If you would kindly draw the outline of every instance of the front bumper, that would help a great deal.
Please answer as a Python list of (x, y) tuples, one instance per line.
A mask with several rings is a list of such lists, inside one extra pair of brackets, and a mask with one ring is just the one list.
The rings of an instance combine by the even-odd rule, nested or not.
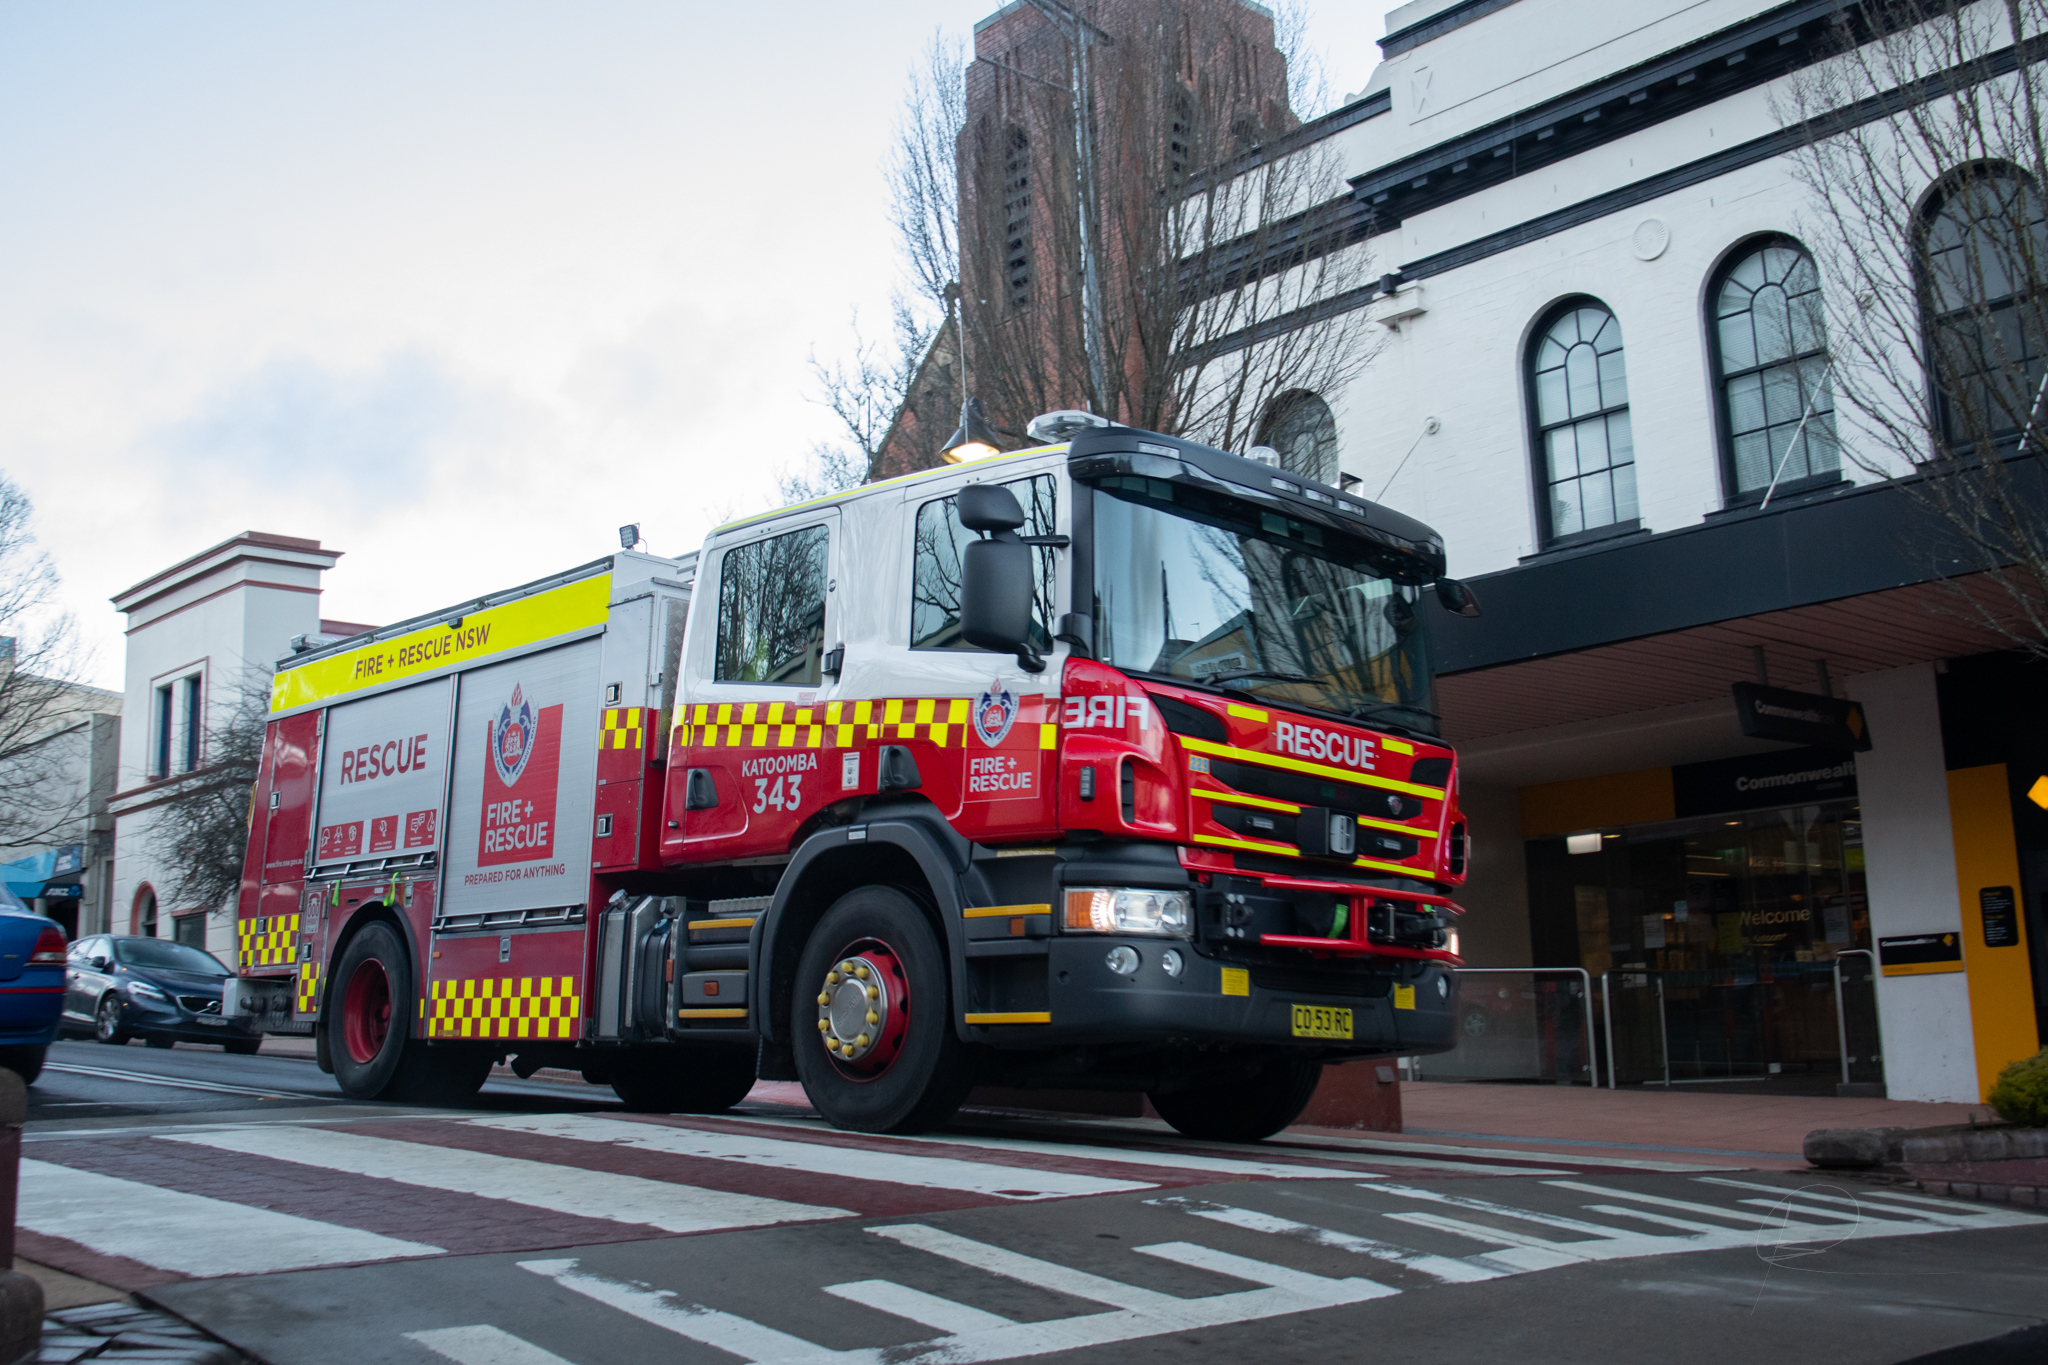
[(262, 1037), (261, 1029), (251, 1028), (241, 1020), (206, 1014), (198, 1014), (176, 1005), (165, 1007), (129, 1001), (122, 1010), (122, 1025), (133, 1034), (168, 1037), (174, 1040), (204, 1043), (221, 1043)]
[[(1457, 990), (1452, 969), (1435, 962), (1394, 961), (1368, 966), (1354, 962), (1252, 960), (1204, 956), (1189, 941), (1163, 938), (1079, 935), (1041, 940), (1047, 952), (996, 959), (970, 958), (970, 971), (990, 1008), (966, 1012), (970, 1038), (998, 1047), (1035, 1047), (1077, 1044), (1266, 1044), (1320, 1056), (1416, 1055), (1446, 1051), (1454, 1044)], [(1349, 1011), (1351, 1037), (1300, 1037), (1295, 1030), (1297, 1005)], [(1136, 972), (1121, 976), (1106, 964), (1112, 948), (1129, 946), (1140, 958)], [(1163, 966), (1168, 950), (1178, 953), (1183, 967), (1177, 978)], [(1042, 1005), (1031, 998), (1040, 970), (1044, 981)]]

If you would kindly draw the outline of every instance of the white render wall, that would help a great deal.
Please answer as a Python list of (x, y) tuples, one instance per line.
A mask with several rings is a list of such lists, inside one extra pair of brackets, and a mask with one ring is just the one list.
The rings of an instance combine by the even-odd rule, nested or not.
[[(1961, 919), (1934, 666), (1926, 664), (1847, 678), (1847, 694), (1863, 703), (1874, 741), (1871, 751), (1858, 756), (1857, 769), (1873, 939), (1922, 933), (1961, 932)], [(1876, 979), (1887, 1096), (1894, 1099), (1975, 1103), (1980, 1099), (1966, 975), (1959, 972)]]
[[(130, 933), (137, 896), (146, 883), (158, 895), (158, 935), (169, 938), (173, 914), (201, 909), (174, 901), (175, 870), (164, 863), (152, 832), (156, 800), (167, 786), (149, 772), (156, 741), (155, 687), (160, 683), (196, 672), (203, 674), (208, 729), (219, 726), (240, 702), (240, 689), (266, 677), (294, 635), (320, 633), (320, 574), (336, 560), (339, 552), (230, 541), (165, 575), (162, 582), (148, 582), (117, 597), (116, 606), (128, 613), (120, 764), (115, 801), (116, 851), (110, 930)], [(233, 905), (209, 907), (207, 948), (231, 964), (235, 950)], [(201, 765), (213, 761), (202, 739)]]
[[(1611, 307), (1624, 333), (1641, 526), (1655, 532), (1691, 525), (1726, 505), (1706, 319), (1708, 279), (1738, 245), (1767, 232), (1800, 236), (1807, 202), (1786, 157), (1753, 165), (1418, 282), (1424, 313), (1387, 334), (1373, 364), (1342, 393), (1327, 395), (1338, 420), (1343, 471), (1362, 480), (1356, 491), (1424, 520), (1445, 536), (1453, 574), (1469, 577), (1505, 569), (1538, 550), (1537, 497), (1524, 376), (1528, 343), (1542, 314), (1568, 295), (1587, 294)], [(1374, 84), (1393, 83), (1393, 109), (1336, 134), (1346, 175), (1362, 173), (1747, 19), (1769, 7), (1746, 0), (1613, 0), (1591, 5), (1564, 0), (1521, 0), (1382, 64)], [(1775, 131), (1771, 86), (1755, 88), (1413, 217), (1368, 243), (1375, 276)], [(1653, 217), (1666, 225), (1671, 241), (1661, 256), (1645, 263), (1630, 247), (1637, 225)], [(1419, 118), (1404, 95), (1408, 67), (1430, 64), (1432, 103)], [(1424, 2), (1389, 17), (1396, 27), (1440, 8)], [(1439, 433), (1416, 440), (1430, 416), (1442, 423)], [(1845, 478), (1866, 478), (1845, 460)]]

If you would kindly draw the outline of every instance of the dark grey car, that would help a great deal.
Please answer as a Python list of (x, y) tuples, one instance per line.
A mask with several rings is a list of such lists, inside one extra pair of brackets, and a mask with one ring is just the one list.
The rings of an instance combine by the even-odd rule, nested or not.
[(95, 935), (75, 942), (68, 955), (62, 1031), (75, 1035), (90, 1034), (102, 1043), (120, 1045), (139, 1035), (150, 1047), (167, 1048), (179, 1041), (218, 1044), (240, 1055), (258, 1052), (262, 1034), (250, 1021), (222, 1015), (222, 989), (232, 973), (216, 959), (196, 947), (145, 936)]

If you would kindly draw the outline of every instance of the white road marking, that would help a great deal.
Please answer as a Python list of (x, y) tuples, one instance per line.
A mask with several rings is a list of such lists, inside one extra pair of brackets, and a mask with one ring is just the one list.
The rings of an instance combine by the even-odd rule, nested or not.
[(1180, 1300), (1172, 1296), (968, 1239), (920, 1223), (868, 1228), (869, 1232), (956, 1262), (1048, 1290), (1120, 1308), (1143, 1311), (1170, 1311)]
[(1137, 1253), (1288, 1291), (1329, 1304), (1351, 1303), (1399, 1294), (1400, 1290), (1374, 1281), (1353, 1277), (1339, 1279), (1321, 1276), (1185, 1242), (1172, 1242), (1133, 1248)]
[(1690, 1233), (1725, 1232), (1725, 1228), (1694, 1221), (1674, 1218), (1640, 1209), (1634, 1209), (1616, 1205), (1586, 1205), (1587, 1210), (1611, 1216), (1631, 1219)]
[(1446, 1282), (1459, 1283), (1476, 1282), (1519, 1271), (1485, 1266), (1470, 1260), (1420, 1253), (1388, 1243), (1295, 1221), (1257, 1211), (1178, 1197), (1167, 1197), (1145, 1201), (1153, 1205), (1173, 1208), (1214, 1222), (1369, 1256)]
[(1413, 1224), (1509, 1249), (1495, 1254), (1496, 1258), (1525, 1270), (1549, 1269), (1599, 1258), (1582, 1254), (1576, 1249), (1580, 1244), (1562, 1244), (1528, 1234), (1495, 1228), (1441, 1215), (1417, 1212), (1398, 1212), (1385, 1215), (1389, 1220)]
[[(2016, 1214), (1989, 1205), (1980, 1211), (1962, 1212), (1954, 1204), (1929, 1198), (1878, 1190), (1866, 1191), (1867, 1202), (1852, 1195), (1829, 1195), (1810, 1190), (1792, 1190), (1762, 1183), (1724, 1179), (1714, 1179), (1706, 1182), (1741, 1189), (1756, 1190), (1775, 1195), (1782, 1199), (1846, 1206), (1859, 1212), (1926, 1220), (1952, 1227), (2019, 1226), (2040, 1221), (2037, 1215)], [(1880, 1197), (1895, 1200), (1911, 1200), (1911, 1205), (1902, 1207), (1876, 1202)], [(1740, 1202), (1763, 1205), (1768, 1201), (1751, 1199)], [(1801, 1208), (1802, 1212), (1821, 1212)]]
[(953, 1334), (995, 1329), (1015, 1325), (1013, 1320), (886, 1280), (869, 1280), (825, 1286), (825, 1293)]
[(1643, 1236), (1632, 1229), (1620, 1229), (1563, 1216), (1518, 1208), (1472, 1197), (1459, 1196), (1414, 1188), (1376, 1184), (1361, 1187), (1402, 1197), (1443, 1204), (1457, 1208), (1525, 1221), (1604, 1238), (1628, 1238)]
[(803, 1339), (768, 1328), (747, 1319), (684, 1302), (676, 1294), (580, 1271), (574, 1259), (518, 1262), (519, 1268), (547, 1277), (566, 1288), (651, 1324), (751, 1362), (826, 1355), (825, 1349)]
[(443, 1254), (443, 1248), (379, 1235), (372, 1232), (24, 1158), (20, 1164), (19, 1225), (41, 1234), (64, 1238), (104, 1255), (123, 1257), (152, 1266), (199, 1277), (257, 1273), (318, 1266)]
[(715, 1131), (576, 1114), (500, 1116), (464, 1120), (474, 1126), (624, 1146), (671, 1155), (697, 1157), (818, 1174), (996, 1196), (1020, 1201), (1101, 1194), (1156, 1188), (1149, 1183), (835, 1145), (785, 1140), (747, 1133)]
[(48, 1071), (171, 1088), (278, 1099), (289, 1098), (307, 1098), (302, 1094), (172, 1077), (147, 1073), (68, 1064), (46, 1063), (44, 1069)]
[(566, 1359), (493, 1326), (485, 1324), (405, 1333), (405, 1337), (461, 1365), (571, 1365)]
[(1545, 1183), (1561, 1188), (1639, 1203), (1764, 1227), (1783, 1227), (1827, 1235), (1839, 1234), (1845, 1225), (1854, 1225), (1854, 1216), (1813, 1211), (1833, 1220), (1825, 1224), (1799, 1224), (1785, 1218), (1760, 1215), (1744, 1210), (1687, 1201), (1565, 1180), (1552, 1180)]
[(670, 1232), (694, 1232), (849, 1216), (845, 1210), (714, 1190), (551, 1163), (312, 1128), (289, 1128), (258, 1132), (228, 1132), (158, 1138), (433, 1189), (492, 1198), (571, 1215), (660, 1228)]

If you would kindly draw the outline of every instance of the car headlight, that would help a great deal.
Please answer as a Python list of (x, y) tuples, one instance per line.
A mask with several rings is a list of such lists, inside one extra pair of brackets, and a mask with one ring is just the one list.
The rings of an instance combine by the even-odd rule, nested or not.
[(132, 999), (149, 1004), (166, 1006), (170, 1003), (167, 994), (154, 986), (141, 982), (129, 982), (128, 991)]
[(1189, 898), (1188, 893), (1135, 888), (1069, 888), (1065, 894), (1064, 928), (1069, 932), (1186, 936), (1189, 924)]

